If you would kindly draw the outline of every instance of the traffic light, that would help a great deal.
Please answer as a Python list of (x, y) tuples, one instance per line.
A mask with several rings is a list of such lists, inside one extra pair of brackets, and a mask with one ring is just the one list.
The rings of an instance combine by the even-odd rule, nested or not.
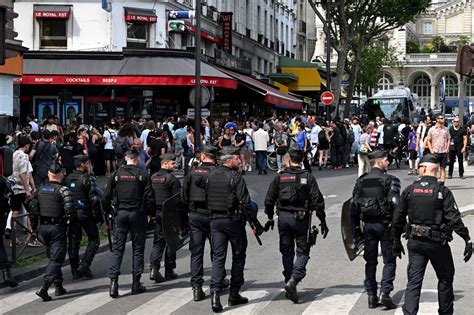
[(5, 59), (8, 58), (7, 54), (7, 50), (8, 40), (13, 40), (19, 35), (13, 29), (13, 20), (18, 17), (18, 14), (13, 11), (13, 9), (5, 6), (0, 6), (0, 65), (5, 65)]

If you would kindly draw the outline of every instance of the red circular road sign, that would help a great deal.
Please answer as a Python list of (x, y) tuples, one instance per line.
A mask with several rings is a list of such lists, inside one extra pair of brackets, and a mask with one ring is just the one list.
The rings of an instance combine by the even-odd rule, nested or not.
[(334, 95), (333, 93), (329, 91), (326, 91), (322, 93), (320, 98), (321, 102), (325, 105), (331, 105), (334, 101)]

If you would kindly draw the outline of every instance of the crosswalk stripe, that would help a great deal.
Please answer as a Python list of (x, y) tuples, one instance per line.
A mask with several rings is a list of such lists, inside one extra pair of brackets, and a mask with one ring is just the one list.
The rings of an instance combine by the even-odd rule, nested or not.
[[(419, 309), (418, 314), (429, 315), (434, 315), (438, 314), (438, 291), (434, 289), (428, 289), (424, 290), (422, 289), (420, 297)], [(393, 315), (403, 315), (402, 307), (404, 303), (405, 293), (404, 293), (399, 303), (399, 307)]]
[(186, 304), (191, 301), (192, 296), (192, 292), (191, 288), (187, 287), (185, 288), (181, 288), (171, 289), (160, 295), (152, 299), (146, 303), (128, 313), (128, 315), (156, 314), (164, 315), (166, 314), (170, 314)]
[(37, 299), (41, 299), (35, 294), (35, 291), (25, 291), (23, 292), (19, 292), (7, 297), (0, 300), (0, 314), (3, 314), (8, 312), (21, 306), (32, 302)]
[[(61, 306), (45, 314), (48, 315), (74, 314), (85, 314), (94, 310), (114, 300), (109, 296), (109, 292), (95, 292), (87, 294)], [(119, 295), (125, 295), (128, 291), (119, 290)]]
[(245, 315), (254, 314), (260, 314), (267, 305), (278, 295), (283, 291), (280, 289), (272, 288), (270, 289), (263, 289), (259, 290), (257, 289), (253, 289), (247, 290), (241, 293), (241, 295), (249, 299), (249, 303), (238, 307), (234, 309), (227, 309), (228, 305), (224, 307), (226, 309), (225, 313), (233, 315), (247, 314)]
[(318, 314), (322, 314), (326, 315), (330, 314), (339, 315), (348, 314), (361, 296), (363, 292), (363, 288), (325, 288), (320, 294), (316, 296), (314, 301), (309, 305), (303, 313), (303, 315)]

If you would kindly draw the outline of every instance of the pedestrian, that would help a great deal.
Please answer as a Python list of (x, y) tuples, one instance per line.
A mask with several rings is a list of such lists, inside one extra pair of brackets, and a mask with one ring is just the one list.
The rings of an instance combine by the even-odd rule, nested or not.
[[(48, 171), (48, 182), (40, 187), (31, 204), (30, 212), (39, 224), (37, 231), (45, 245), (49, 260), (43, 279), (43, 284), (36, 294), (45, 302), (53, 300), (48, 293), (49, 288), (54, 282), (55, 290), (55, 296), (61, 296), (68, 293), (63, 286), (63, 278), (61, 268), (66, 256), (67, 248), (66, 236), (67, 224), (73, 222), (76, 218), (76, 211), (72, 192), (65, 186), (61, 184), (64, 177), (64, 170), (59, 164), (53, 163)], [(33, 230), (37, 230), (35, 226)]]
[(34, 145), (32, 150), (29, 155), (30, 160), (34, 161), (33, 163), (34, 177), (34, 181), (37, 188), (44, 184), (48, 177), (48, 169), (50, 168), (54, 161), (56, 161), (58, 157), (58, 151), (55, 145), (52, 144), (52, 139), (50, 131), (46, 130), (43, 133), (43, 139), (39, 141)]
[[(280, 238), (280, 250), (282, 257), (286, 296), (295, 303), (298, 303), (297, 284), (306, 276), (306, 266), (308, 262), (311, 245), (307, 236), (311, 228), (310, 219), (314, 210), (319, 219), (323, 238), (326, 238), (329, 231), (326, 222), (325, 205), (323, 196), (314, 177), (306, 170), (301, 170), (301, 164), (303, 160), (304, 151), (299, 148), (294, 148), (289, 150), (290, 162), (289, 167), (276, 176), (270, 185), (265, 200), (265, 212), (269, 218), (265, 226), (265, 232), (274, 227), (274, 209), (276, 204), (278, 219), (278, 227)], [(295, 244), (296, 246), (296, 261), (295, 258)]]
[(179, 128), (175, 131), (173, 135), (174, 143), (174, 152), (177, 158), (176, 161), (177, 168), (180, 169), (184, 170), (185, 165), (184, 164), (184, 156), (183, 141), (187, 141), (186, 137), (187, 133), (186, 121), (184, 120), (179, 120), (178, 124)]
[(424, 154), (425, 148), (425, 140), (429, 130), (431, 127), (431, 120), (430, 116), (423, 116), (422, 120), (416, 131), (416, 149), (418, 153), (417, 160), (418, 163)]
[(229, 127), (224, 129), (224, 134), (218, 138), (217, 144), (217, 148), (220, 150), (221, 150), (226, 147), (231, 146), (232, 146), (233, 138), (233, 129)]
[(258, 123), (258, 130), (253, 133), (252, 137), (254, 144), (254, 148), (256, 155), (256, 165), (259, 172), (257, 173), (262, 176), (262, 173), (267, 174), (267, 151), (268, 143), (270, 142), (270, 138), (268, 132), (263, 129), (263, 123)]
[(151, 159), (149, 164), (150, 168), (150, 174), (154, 174), (159, 171), (161, 167), (161, 163), (160, 156), (165, 154), (168, 148), (166, 142), (162, 139), (166, 133), (161, 129), (157, 129), (150, 132), (148, 136), (148, 141), (147, 139), (148, 147), (147, 152)]
[[(163, 205), (164, 201), (181, 192), (181, 183), (173, 174), (176, 165), (175, 161), (176, 157), (173, 153), (167, 153), (160, 156), (161, 163), (161, 167), (159, 171), (152, 175), (151, 179), (156, 205), (156, 212), (154, 215), (155, 224), (153, 246), (150, 258), (150, 279), (158, 283), (175, 279), (179, 276), (173, 271), (176, 267), (176, 252), (172, 250), (167, 246), (163, 231)], [(163, 253), (165, 256), (165, 278), (159, 271)]]
[(330, 145), (331, 163), (334, 170), (339, 170), (343, 167), (341, 166), (343, 161), (342, 159), (344, 142), (338, 120), (334, 119), (331, 124), (332, 131), (332, 135), (330, 141)]
[(0, 174), (0, 269), (2, 270), (3, 282), (6, 285), (12, 288), (18, 286), (18, 284), (13, 277), (11, 270), (11, 262), (9, 261), (4, 242), (4, 237), (7, 220), (7, 217), (11, 209), (10, 206), (10, 200), (12, 193), (11, 183), (3, 175), (3, 170)]
[(452, 193), (448, 188), (437, 181), (437, 173), (439, 166), (439, 158), (432, 155), (425, 155), (418, 165), (420, 178), (403, 190), (399, 206), (394, 214), (392, 228), (394, 255), (401, 257), (404, 250), (400, 238), (403, 232), (408, 239), (407, 245), (409, 262), (408, 267), (408, 280), (405, 295), (405, 302), (403, 306), (403, 313), (407, 315), (414, 315), (418, 313), (421, 290), (426, 267), (429, 261), (434, 268), (438, 281), (438, 314), (454, 314), (454, 300), (453, 281), (455, 270), (449, 242), (453, 240), (452, 231), (456, 232), (465, 242), (465, 249), (463, 254), (465, 263), (472, 257), (472, 242), (467, 227), (463, 224), (460, 213)]
[(253, 136), (254, 130), (255, 129), (253, 129), (250, 121), (246, 121), (245, 124), (244, 133), (246, 136), (245, 147), (246, 145), (245, 156), (245, 165), (247, 166), (246, 171), (251, 172), (252, 170), (252, 159), (254, 150), (252, 134)]
[(465, 127), (460, 125), (460, 117), (457, 115), (453, 121), (453, 125), (449, 129), (451, 140), (449, 150), (449, 160), (448, 179), (451, 179), (453, 174), (454, 164), (456, 160), (458, 161), (459, 175), (461, 179), (464, 179), (464, 156), (467, 150), (468, 138), (468, 133)]
[(107, 175), (110, 175), (112, 171), (116, 170), (116, 158), (114, 150), (114, 145), (118, 137), (117, 132), (112, 128), (110, 123), (106, 122), (104, 125), (103, 141), (104, 143), (104, 157), (106, 168)]
[(411, 130), (407, 137), (408, 149), (408, 153), (410, 172), (409, 170), (408, 175), (410, 175), (417, 174), (416, 163), (417, 158), (416, 143), (416, 131), (418, 127), (418, 123), (414, 123), (411, 128)]
[(359, 177), (366, 173), (370, 172), (370, 164), (369, 160), (368, 155), (372, 150), (370, 146), (370, 132), (372, 127), (365, 127), (365, 125), (362, 129), (362, 133), (359, 138), (359, 144), (357, 152), (358, 162), (358, 177)]
[[(68, 251), (73, 279), (78, 279), (83, 277), (88, 278), (93, 277), (90, 267), (97, 252), (100, 245), (99, 230), (97, 224), (103, 224), (104, 220), (101, 211), (100, 202), (101, 202), (96, 183), (96, 178), (91, 175), (91, 165), (89, 157), (85, 155), (76, 155), (74, 159), (75, 170), (69, 175), (65, 179), (64, 183), (72, 192), (76, 208), (76, 215), (77, 219), (69, 225), (68, 238), (69, 244)], [(82, 261), (79, 258), (79, 253), (84, 229), (88, 239), (87, 247), (83, 255)]]
[(232, 248), (232, 261), (230, 291), (227, 304), (231, 306), (248, 303), (248, 299), (240, 295), (239, 291), (244, 282), (244, 270), (246, 257), (247, 239), (244, 222), (240, 212), (250, 210), (250, 197), (245, 180), (239, 172), (241, 164), (239, 149), (233, 147), (229, 147), (222, 150), (220, 159), (222, 164), (210, 173), (207, 183), (207, 192), (206, 196), (208, 209), (211, 217), (210, 229), (212, 250), (212, 265), (210, 289), (211, 293), (211, 307), (214, 312), (220, 312), (223, 308), (220, 299), (220, 295), (226, 274), (225, 267), (228, 245), (229, 241)]
[(445, 119), (443, 113), (437, 116), (435, 125), (429, 129), (426, 139), (427, 145), (430, 153), (439, 159), (440, 163), (440, 183), (444, 184), (446, 176), (446, 168), (448, 160), (448, 154), (451, 141), (451, 137), (448, 128), (444, 126)]
[(147, 141), (149, 133), (155, 130), (156, 126), (155, 122), (153, 120), (149, 120), (146, 125), (146, 129), (143, 130), (140, 136), (140, 139), (143, 145), (143, 149), (146, 151), (149, 145)]
[(74, 166), (74, 162), (73, 158), (77, 155), (83, 154), (81, 146), (77, 143), (77, 139), (75, 137), (75, 133), (69, 133), (64, 135), (64, 142), (59, 150), (59, 154), (61, 165), (65, 168), (67, 176), (74, 171), (75, 167)]
[[(389, 309), (397, 308), (390, 295), (394, 288), (393, 283), (395, 278), (396, 266), (396, 258), (392, 253), (392, 242), (390, 232), (390, 225), (392, 221), (393, 212), (397, 205), (400, 195), (400, 183), (399, 179), (386, 173), (389, 165), (388, 152), (381, 150), (375, 150), (368, 154), (371, 165), (371, 171), (362, 176), (357, 179), (353, 192), (353, 205), (355, 209), (355, 217), (358, 218), (355, 223), (355, 229), (357, 234), (365, 241), (364, 258), (366, 262), (365, 269), (365, 276), (364, 285), (368, 295), (368, 307), (372, 309), (381, 305)], [(378, 254), (379, 242), (381, 246), (384, 266), (382, 276), (380, 290), (381, 294), (379, 299), (377, 295), (376, 269), (378, 262)], [(362, 229), (359, 220), (363, 221), (363, 227)]]
[(148, 174), (137, 167), (139, 160), (139, 152), (136, 150), (128, 150), (125, 154), (126, 165), (121, 166), (109, 179), (104, 197), (106, 209), (110, 209), (112, 203), (115, 210), (114, 216), (115, 230), (112, 252), (111, 263), (108, 273), (110, 280), (110, 286), (109, 295), (113, 298), (118, 298), (118, 279), (120, 274), (120, 270), (129, 231), (131, 236), (133, 250), (132, 263), (133, 271), (132, 294), (138, 294), (146, 292), (146, 288), (139, 282), (144, 268), (144, 253), (146, 238), (147, 214), (154, 215), (155, 209), (155, 198)]
[(282, 171), (283, 157), (287, 154), (288, 150), (288, 137), (283, 128), (283, 124), (279, 122), (277, 122), (275, 126), (274, 134), (273, 139), (275, 146), (277, 157), (277, 168), (278, 168), (277, 172), (279, 173)]
[(233, 145), (240, 149), (242, 165), (241, 169), (242, 175), (246, 175), (245, 174), (247, 168), (246, 159), (246, 154), (247, 149), (245, 144), (246, 140), (246, 136), (243, 131), (243, 127), (242, 125), (238, 125), (237, 129), (237, 133), (235, 135), (234, 139), (234, 143)]
[(319, 141), (318, 146), (319, 164), (318, 162), (319, 167), (319, 171), (321, 171), (323, 167), (326, 168), (327, 166), (327, 162), (329, 155), (330, 144), (330, 140), (332, 133), (331, 129), (330, 128), (326, 122), (322, 122), (322, 129), (323, 129), (318, 135), (318, 139)]

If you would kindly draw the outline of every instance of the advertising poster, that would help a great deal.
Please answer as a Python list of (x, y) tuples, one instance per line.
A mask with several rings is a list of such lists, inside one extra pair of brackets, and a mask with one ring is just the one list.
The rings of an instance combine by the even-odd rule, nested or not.
[(72, 124), (70, 123), (75, 123), (77, 119), (77, 116), (80, 112), (80, 103), (77, 101), (73, 101), (71, 102), (67, 102), (62, 105), (62, 119), (63, 124), (68, 125)]
[(57, 100), (55, 99), (37, 99), (36, 101), (36, 105), (37, 117), (40, 122), (42, 122), (52, 115), (56, 115), (57, 111)]

